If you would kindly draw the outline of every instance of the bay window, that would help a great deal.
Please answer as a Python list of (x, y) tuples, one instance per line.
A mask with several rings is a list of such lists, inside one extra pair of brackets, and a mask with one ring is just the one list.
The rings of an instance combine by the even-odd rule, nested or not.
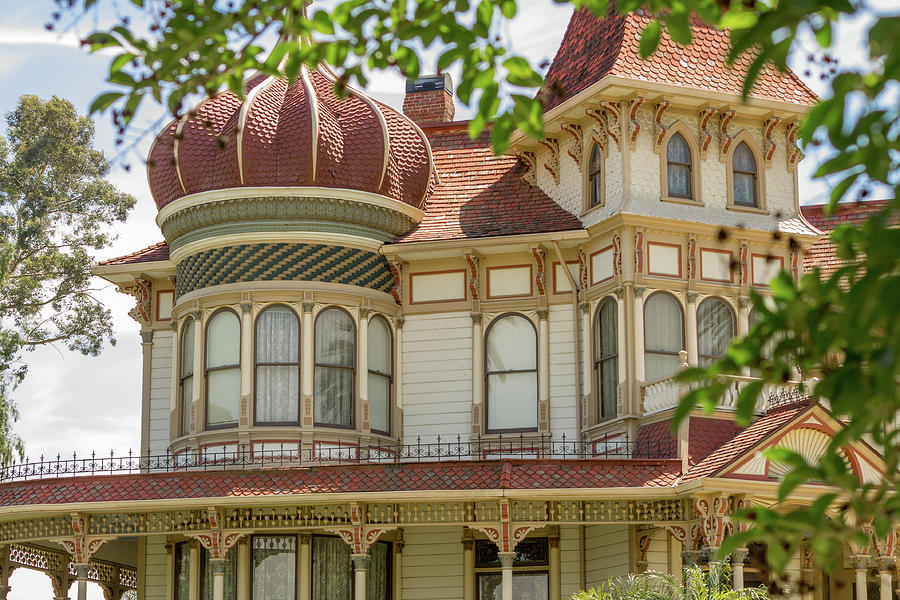
[(706, 299), (699, 305), (697, 313), (698, 356), (700, 365), (705, 366), (725, 356), (728, 345), (735, 336), (735, 319), (734, 314), (729, 305), (723, 299), (711, 297)]
[(368, 326), (368, 346), (367, 351), (368, 375), (367, 380), (368, 398), (370, 409), (370, 430), (388, 435), (391, 429), (390, 422), (391, 418), (393, 354), (391, 330), (386, 320), (380, 316), (370, 319)]
[(355, 328), (353, 320), (347, 312), (340, 308), (332, 307), (320, 312), (316, 320), (315, 329), (315, 349), (314, 404), (315, 423), (319, 425), (348, 428), (352, 428), (354, 424), (353, 405), (356, 362), (355, 357), (356, 351)]
[(489, 327), (486, 336), (486, 396), (487, 432), (530, 431), (537, 430), (537, 339), (535, 327), (530, 320), (521, 315), (511, 314), (496, 319)]
[(594, 332), (594, 363), (596, 388), (598, 393), (599, 415), (601, 419), (613, 417), (617, 414), (618, 364), (618, 330), (617, 326), (618, 310), (617, 302), (610, 297), (601, 302), (595, 317)]
[(195, 322), (193, 318), (188, 318), (185, 322), (182, 332), (181, 340), (179, 384), (180, 406), (180, 435), (186, 435), (190, 432), (191, 408), (193, 397), (194, 356), (195, 342)]
[(680, 366), (679, 352), (684, 348), (683, 313), (681, 305), (675, 297), (665, 292), (657, 292), (648, 297), (644, 305), (645, 371), (645, 382), (652, 382), (675, 374)]
[(267, 308), (261, 312), (256, 322), (255, 373), (255, 424), (274, 424), (295, 425), (299, 424), (300, 356), (300, 340), (299, 321), (294, 311), (287, 307), (275, 305)]
[(206, 428), (216, 428), (236, 426), (238, 422), (240, 398), (241, 378), (240, 350), (241, 330), (240, 320), (237, 314), (229, 309), (222, 309), (213, 314), (207, 325), (206, 340)]

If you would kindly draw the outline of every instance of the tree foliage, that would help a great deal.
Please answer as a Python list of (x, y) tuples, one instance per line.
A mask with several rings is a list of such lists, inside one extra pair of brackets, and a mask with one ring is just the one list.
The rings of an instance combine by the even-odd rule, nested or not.
[(102, 153), (94, 148), (94, 122), (88, 117), (78, 115), (70, 102), (56, 97), (46, 101), (27, 95), (20, 98), (17, 108), (7, 115), (6, 137), (0, 137), (0, 464), (22, 454), (22, 442), (11, 430), (17, 414), (11, 393), (28, 372), (22, 353), (55, 342), (86, 355), (98, 355), (105, 341), (114, 343), (110, 311), (92, 296), (90, 284), (93, 251), (106, 247), (112, 239), (107, 226), (124, 221), (135, 200), (104, 180), (111, 167)]
[[(109, 83), (116, 88), (98, 95), (91, 110), (109, 110), (123, 132), (145, 98), (166, 104), (173, 115), (179, 115), (189, 94), (212, 94), (226, 87), (241, 95), (243, 78), (252, 70), (297, 76), (301, 65), (327, 61), (340, 75), (339, 82), (365, 83), (365, 72), (393, 67), (409, 78), (422, 70), (423, 49), (436, 49), (438, 70), (461, 66), (462, 78), (456, 90), (460, 101), (476, 110), (469, 132), (474, 136), (491, 123), (494, 149), (503, 152), (515, 127), (537, 138), (543, 134), (543, 110), (533, 91), (542, 84), (552, 91), (556, 82), (543, 82), (539, 67), (507, 48), (500, 33), (525, 3), (514, 0), (338, 0), (331, 11), (315, 10), (306, 19), (303, 0), (262, 0), (225, 2), (130, 0), (150, 24), (146, 32), (125, 22), (87, 36), (84, 43), (93, 51), (112, 48), (119, 54), (110, 61)], [(704, 369), (690, 369), (682, 378), (704, 383), (680, 404), (680, 419), (699, 404), (712, 409), (725, 389), (725, 375), (753, 367), (765, 381), (780, 382), (789, 376), (789, 360), (806, 375), (821, 378), (810, 394), (827, 400), (835, 413), (847, 418), (848, 428), (834, 439), (823, 460), (809, 466), (796, 454), (777, 450), (772, 457), (793, 465), (781, 488), (782, 499), (811, 479), (829, 484), (836, 490), (801, 512), (757, 508), (742, 515), (754, 524), (748, 532), (731, 537), (724, 551), (756, 539), (767, 542), (771, 564), (782, 569), (802, 538), (808, 538), (820, 563), (832, 561), (841, 541), (864, 539), (862, 524), (871, 524), (878, 536), (900, 519), (900, 500), (897, 495), (897, 415), (900, 408), (900, 331), (894, 309), (900, 302), (900, 231), (891, 228), (900, 206), (895, 198), (861, 228), (842, 226), (831, 235), (847, 265), (825, 280), (815, 272), (795, 281), (785, 273), (773, 282), (771, 298), (752, 297), (761, 318), (746, 338), (731, 345), (727, 358)], [(896, 192), (900, 177), (900, 120), (896, 96), (900, 74), (900, 16), (880, 16), (861, 39), (870, 56), (871, 69), (835, 72), (829, 53), (837, 19), (860, 11), (860, 0), (793, 0), (789, 2), (736, 2), (729, 0), (619, 0), (617, 11), (649, 10), (654, 17), (641, 36), (640, 51), (646, 57), (654, 52), (664, 30), (679, 44), (691, 43), (691, 14), (730, 32), (730, 61), (748, 55), (752, 62), (743, 87), (746, 96), (767, 61), (784, 70), (790, 53), (818, 46), (811, 58), (826, 65), (822, 77), (830, 78), (831, 93), (808, 113), (800, 128), (804, 146), (826, 144), (834, 150), (814, 175), (831, 183), (833, 204), (877, 183)], [(867, 438), (886, 448), (887, 473), (879, 485), (860, 485), (838, 457), (841, 444)], [(738, 400), (738, 419), (748, 422), (762, 384), (748, 385)], [(311, 40), (302, 46), (282, 40), (267, 52), (266, 35), (278, 31)], [(569, 0), (574, 5), (603, 16), (608, 9), (606, 0)], [(105, 3), (98, 0), (74, 2), (79, 15)]]

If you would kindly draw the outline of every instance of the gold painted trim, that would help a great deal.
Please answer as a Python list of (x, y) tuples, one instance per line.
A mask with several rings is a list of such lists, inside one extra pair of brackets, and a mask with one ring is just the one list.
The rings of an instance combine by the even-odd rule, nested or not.
[(225, 234), (202, 239), (184, 245), (171, 252), (170, 260), (176, 264), (188, 257), (206, 250), (220, 248), (224, 246), (257, 243), (295, 243), (320, 244), (350, 248), (354, 248), (378, 254), (382, 243), (369, 238), (345, 234), (326, 232), (289, 232), (275, 231), (273, 232), (254, 232)]
[(312, 161), (312, 181), (316, 181), (317, 169), (317, 161), (319, 134), (319, 113), (318, 100), (314, 89), (309, 79), (308, 71), (306, 65), (301, 65), (300, 76), (307, 93), (310, 105), (312, 137), (311, 159)]
[(240, 109), (237, 132), (237, 158), (240, 183), (244, 185), (243, 158), (243, 145), (246, 119), (255, 99), (264, 89), (268, 89), (275, 81), (275, 77), (268, 77), (265, 81), (261, 82), (251, 90), (242, 104)]

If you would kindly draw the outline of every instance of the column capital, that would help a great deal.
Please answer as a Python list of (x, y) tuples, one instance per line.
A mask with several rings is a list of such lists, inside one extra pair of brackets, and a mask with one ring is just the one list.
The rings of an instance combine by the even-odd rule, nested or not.
[(499, 552), (498, 556), (501, 563), (501, 568), (508, 569), (512, 569), (517, 553), (515, 552)]
[(482, 313), (471, 312), (470, 314), (473, 324), (481, 324), (483, 316)]
[(80, 580), (88, 580), (89, 576), (90, 564), (75, 564), (74, 567), (75, 575), (75, 579)]
[(642, 298), (647, 288), (639, 286), (634, 286), (633, 291), (635, 298)]
[(880, 571), (892, 571), (897, 560), (894, 557), (884, 556), (877, 559), (877, 564)]
[(301, 305), (304, 313), (312, 313), (315, 304), (313, 301), (305, 300), (301, 303)]
[(368, 567), (369, 559), (370, 558), (368, 554), (351, 554), (351, 561), (353, 562), (354, 570), (359, 571), (366, 571)]
[(210, 559), (210, 563), (211, 571), (213, 575), (221, 574), (225, 574), (226, 566), (229, 560), (222, 558), (216, 559)]
[(153, 336), (154, 332), (151, 328), (147, 330), (143, 330), (140, 332), (142, 344), (151, 344), (153, 340)]
[(868, 569), (869, 557), (864, 555), (860, 555), (855, 557), (856, 565), (855, 569), (864, 571)]
[(749, 548), (739, 548), (732, 551), (731, 558), (732, 564), (743, 564), (746, 560), (749, 554)]
[(690, 292), (686, 295), (687, 303), (690, 304), (696, 304), (699, 297), (699, 293)]

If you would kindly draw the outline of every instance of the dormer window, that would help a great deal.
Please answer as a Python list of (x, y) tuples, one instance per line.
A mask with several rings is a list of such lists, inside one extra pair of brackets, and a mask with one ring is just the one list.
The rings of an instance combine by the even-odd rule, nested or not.
[(599, 206), (603, 204), (603, 164), (602, 153), (599, 146), (595, 144), (592, 148), (590, 156), (588, 176), (589, 192), (589, 209)]
[(733, 200), (735, 205), (740, 206), (755, 207), (759, 206), (757, 182), (758, 178), (757, 161), (752, 151), (746, 142), (741, 142), (733, 151), (732, 161)]
[(667, 172), (668, 196), (689, 199), (693, 199), (692, 180), (692, 160), (691, 151), (685, 138), (679, 133), (675, 133), (669, 140), (667, 147)]

